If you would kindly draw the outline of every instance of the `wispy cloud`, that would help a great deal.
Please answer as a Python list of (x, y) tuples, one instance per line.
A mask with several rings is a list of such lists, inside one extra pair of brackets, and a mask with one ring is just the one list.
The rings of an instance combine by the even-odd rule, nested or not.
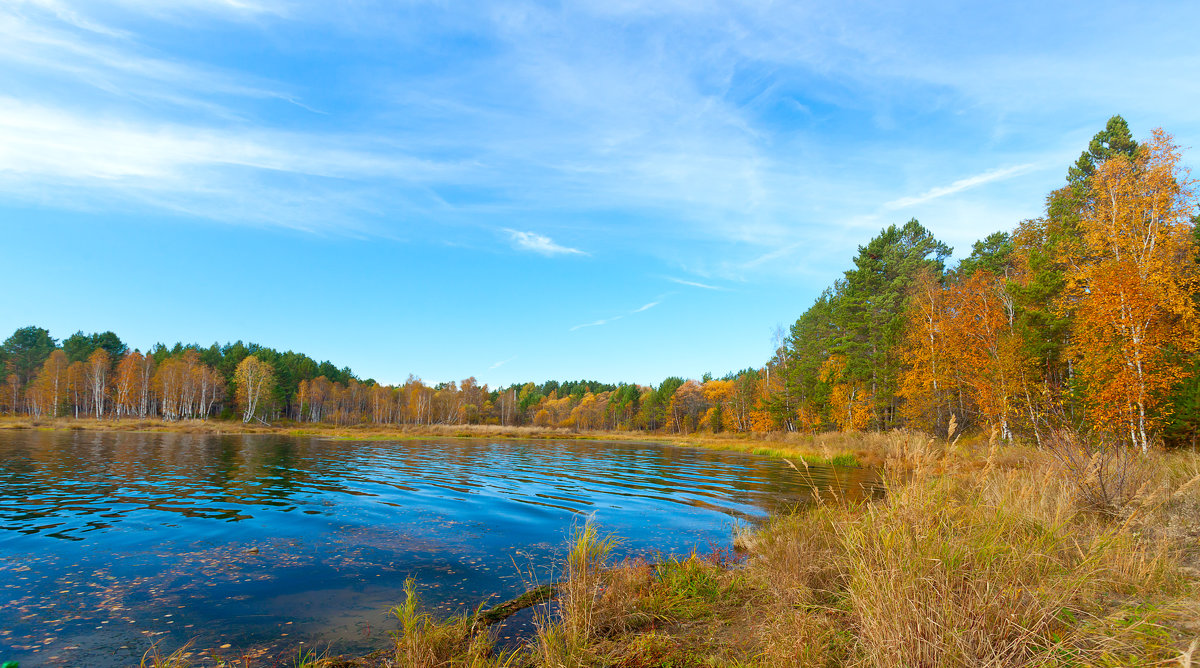
[(498, 368), (516, 359), (515, 356), (504, 360), (498, 361), (494, 363), (488, 367), (489, 370), (493, 370)]
[(503, 230), (510, 235), (511, 240), (516, 248), (548, 256), (565, 255), (588, 255), (588, 253), (578, 249), (560, 245), (548, 237), (532, 232), (507, 229)]
[(0, 61), (11, 67), (14, 73), (36, 74), (37, 81), (60, 78), (74, 85), (94, 88), (112, 101), (121, 99), (164, 103), (192, 112), (205, 110), (229, 117), (241, 115), (230, 106), (234, 100), (216, 101), (219, 96), (231, 96), (252, 99), (275, 99), (299, 105), (295, 93), (286, 91), (283, 85), (252, 75), (166, 57), (143, 46), (125, 31), (86, 19), (58, 2), (39, 0), (35, 5), (52, 12), (54, 20), (23, 12), (0, 10)]
[(888, 202), (883, 205), (885, 209), (894, 210), (925, 203), (946, 196), (974, 188), (985, 184), (1010, 178), (1028, 172), (1036, 167), (1036, 163), (1028, 163), (1014, 166), (996, 169), (955, 181), (949, 185), (936, 187), (916, 196), (899, 198)]
[(614, 321), (622, 319), (625, 315), (618, 315), (610, 318), (598, 320), (573, 326), (567, 331), (574, 331), (585, 328), (602, 326)]
[(681, 285), (716, 291), (726, 291), (726, 288), (711, 285), (694, 281), (691, 281), (668, 276), (664, 276), (663, 279)]
[(573, 326), (567, 331), (574, 331), (585, 328), (602, 326), (624, 318), (630, 316), (647, 311), (659, 305), (666, 299), (667, 295), (665, 295), (643, 305), (626, 313), (594, 321)]
[(16, 0), (15, 5), (19, 6), (23, 4), (44, 10), (54, 15), (58, 20), (83, 30), (113, 37), (125, 37), (129, 33), (113, 29), (84, 17), (63, 3), (56, 0)]
[[(356, 139), (247, 128), (212, 129), (202, 126), (138, 123), (80, 115), (0, 96), (0, 192), (12, 197), (67, 200), (71, 196), (92, 196), (109, 203), (122, 198), (164, 207), (182, 213), (308, 229), (332, 209), (344, 209), (334, 219), (345, 218), (347, 204), (360, 211), (382, 204), (378, 195), (349, 194), (338, 188), (344, 180), (381, 180), (405, 183), (410, 189), (443, 177), (453, 167), (399, 155), (382, 155), (354, 146)], [(308, 208), (323, 196), (327, 199), (320, 212)], [(307, 193), (293, 187), (291, 180), (305, 180)]]
[(739, 266), (743, 269), (751, 269), (789, 255), (798, 249), (803, 244), (800, 242), (796, 242), (762, 254), (745, 262)]
[[(51, 207), (82, 200), (100, 209), (120, 199), (152, 216), (151, 206), (226, 221), (333, 230), (367, 210), (398, 236), (442, 239), (439, 229), (461, 223), (495, 244), (497, 229), (518, 250), (550, 256), (639, 254), (678, 268), (678, 255), (726, 281), (795, 271), (799, 255), (821, 264), (844, 258), (860, 237), (817, 251), (811, 245), (829, 228), (915, 206), (931, 228), (961, 205), (997, 210), (1023, 197), (1035, 202), (1050, 185), (1030, 179), (1025, 191), (997, 196), (983, 185), (1022, 175), (1049, 147), (1082, 146), (1063, 132), (1092, 123), (1078, 109), (1132, 110), (1184, 126), (1179, 138), (1187, 144), (1200, 84), (1179, 74), (1196, 69), (1188, 34), (1101, 3), (1091, 16), (1098, 26), (1128, 24), (1135, 38), (1101, 48), (1083, 32), (1061, 31), (1065, 11), (1046, 5), (1017, 24), (991, 25), (972, 12), (940, 12), (937, 20), (912, 21), (905, 9), (861, 4), (663, 2), (497, 3), (482, 11), (456, 3), (314, 3), (291, 0), (19, 0), (0, 5), (0, 91), (64, 124), (66, 135), (1, 128), (2, 188), (11, 198), (34, 197)], [(1115, 72), (1147, 77), (1146, 93), (1092, 83)], [(288, 46), (308, 39), (331, 60), (314, 71)], [(244, 58), (244, 52), (194, 48), (205, 43), (252, 44), (260, 36), (263, 59)], [(324, 201), (318, 216), (277, 203)], [(70, 147), (94, 118), (100, 136)], [(711, 291), (719, 286), (668, 277), (672, 282)], [(336, 68), (343, 83), (370, 80), (371, 86), (343, 85), (325, 77)], [(380, 76), (379, 58), (406, 64)], [(211, 141), (232, 156), (225, 161), (202, 144)], [(1193, 25), (1191, 8), (1170, 23)], [(1001, 32), (1017, 41), (980, 39)], [(448, 42), (469, 46), (447, 54)]]

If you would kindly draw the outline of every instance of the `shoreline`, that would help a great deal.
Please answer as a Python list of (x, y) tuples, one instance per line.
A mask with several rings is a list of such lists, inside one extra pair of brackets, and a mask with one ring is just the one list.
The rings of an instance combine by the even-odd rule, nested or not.
[[(1061, 448), (1079, 448), (1079, 454), (1115, 446), (1082, 437), (1044, 450), (975, 438), (947, 443), (911, 431), (763, 438), (459, 427), (381, 429), (302, 425), (253, 426), (214, 421), (189, 424), (124, 421), (0, 419), (0, 428), (62, 431), (274, 434), (355, 440), (446, 438), (624, 441), (750, 452), (794, 458), (796, 475), (805, 476), (805, 462), (853, 453), (856, 462), (877, 462), (885, 494), (869, 501), (832, 496), (802, 510), (772, 515), (764, 525), (738, 531), (733, 539), (740, 556), (694, 554), (654, 563), (609, 560), (614, 539), (588, 524), (572, 536), (553, 605), (536, 604), (536, 635), (510, 653), (469, 614), (446, 617), (423, 607), (409, 584), (392, 611), (401, 629), (390, 646), (361, 656), (304, 655), (303, 668), (472, 665), (481, 668), (588, 666), (753, 666), (771, 668), (800, 665), (1163, 665), (1172, 661), (1188, 666), (1200, 644), (1200, 454), (1190, 451), (1117, 452), (1132, 477), (1119, 480), (1072, 469)], [(148, 666), (175, 668), (191, 665), (182, 654), (154, 657)], [(1096, 489), (1119, 482), (1113, 495), (1097, 502)]]
[(251, 424), (220, 419), (167, 421), (151, 419), (33, 418), (0, 416), (0, 430), (13, 430), (204, 434), (211, 435), (276, 435), (326, 438), (351, 441), (390, 440), (415, 440), (433, 438), (534, 440), (577, 440), (638, 442), (723, 451), (731, 451), (794, 460), (821, 466), (877, 466), (883, 463), (879, 450), (868, 443), (870, 434), (832, 432), (813, 435), (781, 432), (671, 434), (631, 431), (587, 430), (517, 426), (473, 425), (402, 425), (390, 426), (368, 425), (342, 426), (320, 423), (279, 422), (272, 425)]

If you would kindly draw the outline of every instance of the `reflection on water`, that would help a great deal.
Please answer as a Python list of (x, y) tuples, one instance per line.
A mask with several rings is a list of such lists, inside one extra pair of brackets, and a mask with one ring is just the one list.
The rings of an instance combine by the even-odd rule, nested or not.
[(861, 473), (813, 468), (803, 477), (781, 460), (731, 453), (619, 442), (432, 440), (355, 442), (275, 436), (0, 431), (0, 660), (17, 659), (24, 665), (130, 665), (155, 641), (169, 651), (193, 640), (194, 660), (207, 666), (216, 658), (293, 656), (298, 643), (336, 652), (366, 652), (386, 645), (391, 624), (384, 613), (399, 601), (404, 578), (415, 576), (428, 602), (445, 613), (469, 609), (490, 596), (502, 599), (522, 590), (529, 579), (552, 577), (546, 566), (562, 556), (566, 532), (581, 517), (592, 516), (604, 531), (620, 535), (622, 555), (728, 547), (732, 523), (763, 517), (767, 511), (810, 501), (813, 484), (857, 493)]

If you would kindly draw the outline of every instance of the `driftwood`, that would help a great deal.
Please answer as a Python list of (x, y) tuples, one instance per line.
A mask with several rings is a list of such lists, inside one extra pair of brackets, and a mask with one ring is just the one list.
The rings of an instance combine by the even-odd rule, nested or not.
[[(473, 628), (481, 628), (495, 624), (504, 620), (523, 609), (555, 599), (559, 595), (562, 582), (556, 582), (535, 587), (516, 597), (476, 614), (473, 620)], [(661, 562), (650, 562), (636, 561), (631, 564), (657, 569), (661, 566)], [(629, 561), (617, 566), (603, 569), (609, 571), (615, 568), (631, 565)]]
[(501, 603), (477, 614), (473, 621), (473, 626), (479, 628), (489, 626), (504, 620), (521, 610), (554, 599), (559, 593), (559, 583), (554, 583), (539, 586), (529, 590), (517, 597)]

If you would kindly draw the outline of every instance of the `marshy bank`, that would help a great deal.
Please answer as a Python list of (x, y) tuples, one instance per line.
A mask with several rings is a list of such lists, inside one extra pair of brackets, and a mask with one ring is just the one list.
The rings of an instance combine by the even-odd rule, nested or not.
[[(523, 648), (501, 650), (486, 628), (473, 628), (469, 614), (440, 622), (424, 614), (415, 600), (399, 612), (403, 627), (392, 650), (366, 662), (326, 659), (325, 666), (534, 666), (554, 668), (593, 666), (1116, 666), (1193, 665), (1200, 660), (1200, 457), (1193, 453), (1157, 453), (1091, 472), (1074, 467), (1079, 458), (986, 444), (945, 446), (910, 433), (879, 438), (887, 493), (882, 499), (853, 501), (832, 493), (815, 507), (776, 516), (764, 527), (739, 533), (740, 558), (694, 555), (653, 564), (637, 561), (609, 563), (614, 542), (590, 525), (577, 532), (564, 564), (557, 605), (540, 609), (535, 636)], [(1113, 492), (1098, 503), (1098, 486)]]

